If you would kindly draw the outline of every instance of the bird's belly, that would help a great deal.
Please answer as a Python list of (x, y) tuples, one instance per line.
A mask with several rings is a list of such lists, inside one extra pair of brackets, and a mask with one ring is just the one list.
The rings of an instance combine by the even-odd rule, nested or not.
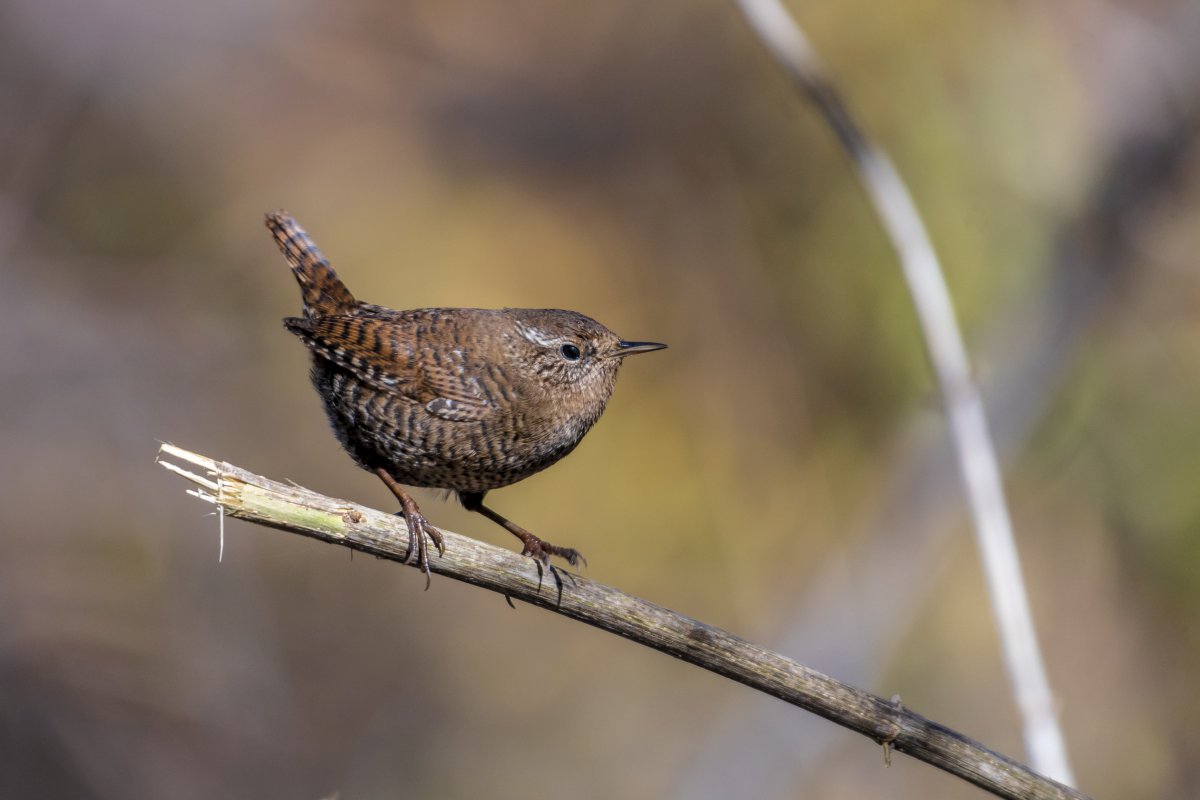
[(450, 421), (429, 413), (420, 402), (366, 385), (341, 370), (314, 369), (313, 380), (325, 402), (328, 419), (341, 444), (360, 466), (369, 470), (384, 468), (399, 482), (413, 486), (442, 488), (462, 492), (482, 492), (512, 484), (550, 466), (573, 450), (589, 426), (566, 421), (561, 425), (529, 424), (518, 414), (492, 414), (482, 420)]

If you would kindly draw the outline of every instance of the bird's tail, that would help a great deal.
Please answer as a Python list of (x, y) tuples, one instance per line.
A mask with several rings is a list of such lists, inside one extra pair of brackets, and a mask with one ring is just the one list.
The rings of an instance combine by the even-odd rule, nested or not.
[(303, 228), (286, 211), (276, 211), (266, 214), (265, 223), (288, 262), (301, 288), (305, 317), (352, 313), (359, 304)]

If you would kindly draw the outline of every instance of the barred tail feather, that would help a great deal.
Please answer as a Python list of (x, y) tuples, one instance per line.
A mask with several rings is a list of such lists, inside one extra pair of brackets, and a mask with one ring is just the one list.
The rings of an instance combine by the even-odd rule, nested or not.
[(288, 262), (301, 288), (305, 315), (309, 317), (353, 312), (358, 303), (303, 228), (286, 211), (277, 211), (266, 214), (265, 223)]

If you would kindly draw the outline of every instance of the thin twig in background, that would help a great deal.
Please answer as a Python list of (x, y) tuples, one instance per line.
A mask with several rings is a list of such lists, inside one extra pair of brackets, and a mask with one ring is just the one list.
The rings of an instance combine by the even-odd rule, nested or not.
[(763, 43), (825, 118), (850, 157), (899, 257), (950, 423), (1008, 673), (1023, 721), (1023, 735), (1030, 762), (1037, 771), (1070, 784), (1074, 780), (1032, 619), (995, 452), (978, 389), (971, 378), (966, 352), (937, 256), (910, 194), (885, 152), (869, 140), (853, 120), (833, 88), (818, 57), (797, 24), (778, 0), (736, 0), (740, 9)]
[[(446, 553), (430, 563), (433, 572), (491, 590), (586, 623), (663, 652), (786, 701), (871, 738), (885, 747), (885, 757), (892, 751), (906, 753), (1002, 797), (1018, 799), (1085, 798), (1081, 793), (1052, 781), (958, 733), (888, 701), (824, 675), (716, 628), (577, 575), (562, 572), (561, 582), (539, 571), (534, 560), (445, 530)], [(286, 485), (166, 443), (159, 448), (158, 463), (196, 486), (188, 493), (219, 506), (228, 515), (396, 561), (404, 561), (409, 540), (406, 525), (394, 515), (321, 495), (293, 485)]]

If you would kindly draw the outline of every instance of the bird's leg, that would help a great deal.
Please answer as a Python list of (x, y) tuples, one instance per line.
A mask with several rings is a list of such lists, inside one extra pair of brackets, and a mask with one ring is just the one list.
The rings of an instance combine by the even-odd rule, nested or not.
[(443, 537), (437, 529), (430, 525), (420, 512), (415, 501), (385, 469), (377, 468), (375, 472), (401, 503), (401, 512), (409, 531), (409, 544), (403, 563), (407, 564), (415, 553), (417, 565), (426, 576), (428, 591), (431, 581), (431, 573), (429, 563), (427, 539), (431, 539), (438, 550), (439, 555), (443, 555), (445, 550)]
[(540, 564), (549, 565), (549, 556), (557, 556), (563, 559), (573, 567), (578, 566), (581, 562), (586, 566), (587, 560), (575, 549), (554, 545), (543, 540), (483, 504), (484, 492), (459, 492), (460, 501), (467, 510), (479, 513), (499, 525), (522, 541), (523, 545), (522, 555), (529, 556)]

